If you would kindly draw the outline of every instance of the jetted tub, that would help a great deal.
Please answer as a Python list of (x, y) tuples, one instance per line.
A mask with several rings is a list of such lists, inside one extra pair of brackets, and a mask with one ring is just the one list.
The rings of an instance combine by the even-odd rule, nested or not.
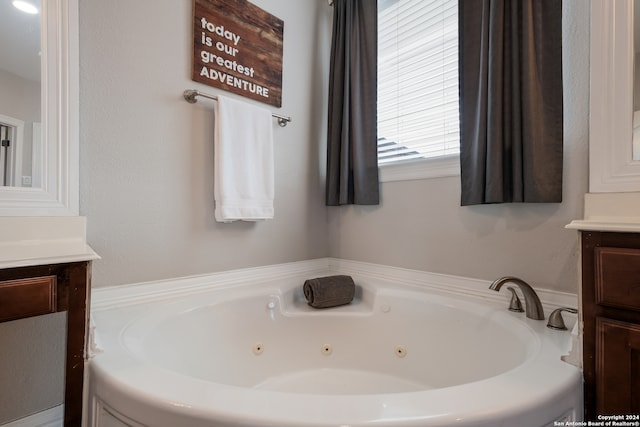
[(570, 348), (570, 332), (546, 329), (546, 322), (526, 319), (522, 313), (510, 313), (505, 304), (429, 291), (428, 287), (399, 285), (381, 280), (359, 281), (356, 299), (348, 306), (317, 310), (306, 305), (301, 289), (304, 276), (266, 283), (216, 287), (154, 302), (138, 301), (121, 308), (104, 308), (93, 311), (101, 350), (89, 363), (89, 426), (148, 426), (152, 427), (247, 426), (301, 427), (306, 426), (504, 426), (537, 427), (554, 425), (554, 421), (581, 420), (581, 375), (579, 369), (560, 359)]

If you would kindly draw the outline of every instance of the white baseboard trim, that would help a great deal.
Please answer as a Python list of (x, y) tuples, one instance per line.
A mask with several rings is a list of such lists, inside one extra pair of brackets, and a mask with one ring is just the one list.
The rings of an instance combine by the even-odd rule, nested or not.
[(64, 418), (64, 405), (60, 405), (32, 415), (3, 425), (0, 427), (62, 427)]
[[(497, 293), (488, 289), (492, 281), (452, 275), (427, 272), (423, 271), (342, 259), (328, 258), (329, 270), (359, 278), (382, 279), (395, 282), (403, 285), (420, 287), (452, 295), (457, 295), (491, 301), (507, 301), (507, 305), (510, 298), (510, 293), (505, 291)], [(549, 312), (560, 307), (578, 308), (578, 294), (567, 293), (538, 288), (535, 283), (529, 283), (535, 290), (544, 306), (545, 312)]]
[(304, 275), (320, 274), (328, 272), (328, 258), (318, 259), (225, 271), (215, 273), (131, 284), (96, 288), (92, 289), (91, 310), (95, 312), (182, 296), (215, 288), (219, 289), (231, 286), (246, 285), (253, 283), (259, 283)]
[[(348, 274), (356, 278), (386, 280), (405, 285), (429, 289), (433, 291), (491, 301), (509, 301), (510, 296), (509, 292), (494, 292), (489, 290), (490, 281), (459, 276), (441, 274), (377, 264), (333, 258), (318, 259), (227, 271), (204, 275), (117, 286), (92, 289), (91, 307), (94, 312), (187, 295), (193, 293), (205, 291), (209, 289), (251, 284), (296, 277), (301, 278), (309, 278), (324, 274)], [(535, 283), (531, 283), (543, 303), (546, 313), (560, 307), (578, 308), (578, 295), (545, 289), (538, 289)]]

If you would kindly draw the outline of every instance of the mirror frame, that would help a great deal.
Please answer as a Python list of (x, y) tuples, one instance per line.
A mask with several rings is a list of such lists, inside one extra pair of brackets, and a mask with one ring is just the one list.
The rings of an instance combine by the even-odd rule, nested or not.
[(640, 191), (640, 161), (632, 160), (633, 148), (633, 0), (591, 0), (590, 70), (590, 91), (589, 192), (623, 192)]
[(78, 0), (42, 0), (42, 54), (41, 59), (42, 150), (41, 169), (42, 182), (40, 188), (18, 187), (0, 187), (0, 216), (77, 216), (79, 211), (79, 182), (78, 173), (79, 151), (78, 136), (79, 132), (78, 85)]

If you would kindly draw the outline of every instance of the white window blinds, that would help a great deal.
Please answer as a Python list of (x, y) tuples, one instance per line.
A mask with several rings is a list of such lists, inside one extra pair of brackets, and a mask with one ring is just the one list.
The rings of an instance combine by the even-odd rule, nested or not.
[(459, 153), (458, 54), (458, 0), (378, 0), (378, 164), (411, 159), (444, 156)]

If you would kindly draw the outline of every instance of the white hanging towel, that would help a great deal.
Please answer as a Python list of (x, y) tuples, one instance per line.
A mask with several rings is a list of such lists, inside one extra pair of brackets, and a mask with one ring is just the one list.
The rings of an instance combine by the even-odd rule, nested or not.
[(274, 164), (272, 119), (270, 110), (218, 95), (217, 99), (215, 123), (214, 164), (214, 180), (215, 215), (216, 221), (225, 222), (240, 220), (252, 221), (273, 218), (274, 214), (273, 204), (274, 196)]

